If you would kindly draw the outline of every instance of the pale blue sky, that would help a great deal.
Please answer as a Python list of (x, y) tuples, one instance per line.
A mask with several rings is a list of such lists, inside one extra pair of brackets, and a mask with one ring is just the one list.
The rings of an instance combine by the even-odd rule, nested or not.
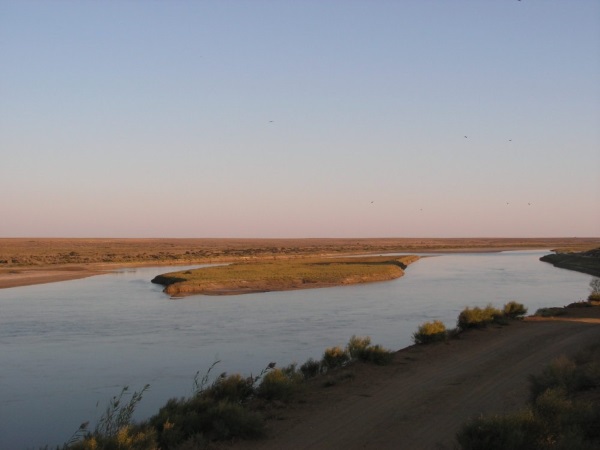
[(214, 1), (34, 1), (0, 0), (0, 236), (129, 237), (339, 237), (600, 236), (600, 0)]

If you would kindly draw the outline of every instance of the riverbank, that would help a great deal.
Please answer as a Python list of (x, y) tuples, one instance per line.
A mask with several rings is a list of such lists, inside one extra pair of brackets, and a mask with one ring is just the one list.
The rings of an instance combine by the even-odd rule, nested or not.
[(389, 253), (432, 253), (485, 252), (532, 249), (561, 249), (572, 251), (588, 250), (600, 246), (600, 238), (526, 238), (457, 238), (435, 239), (406, 238), (358, 239), (61, 239), (39, 238), (0, 238), (0, 288), (23, 286), (75, 279), (111, 272), (126, 267), (137, 267), (163, 265), (183, 265), (306, 258)]
[(336, 448), (353, 449), (388, 449), (409, 448), (449, 450), (456, 448), (455, 433), (470, 419), (483, 414), (503, 414), (519, 410), (525, 406), (529, 397), (529, 374), (539, 374), (552, 360), (561, 356), (573, 357), (580, 350), (600, 339), (600, 307), (569, 308), (564, 316), (549, 318), (532, 317), (503, 326), (489, 326), (484, 329), (465, 332), (457, 339), (431, 345), (414, 345), (396, 352), (392, 364), (382, 367), (358, 363), (347, 369), (331, 382), (315, 381), (302, 397), (302, 401), (274, 411), (268, 422), (268, 437), (262, 440), (237, 442), (216, 447), (222, 449), (241, 450), (310, 449), (315, 450)]
[(600, 278), (600, 248), (589, 250), (590, 251), (571, 253), (555, 253), (544, 256), (540, 258), (541, 261), (549, 263), (556, 267), (573, 270), (595, 276)]

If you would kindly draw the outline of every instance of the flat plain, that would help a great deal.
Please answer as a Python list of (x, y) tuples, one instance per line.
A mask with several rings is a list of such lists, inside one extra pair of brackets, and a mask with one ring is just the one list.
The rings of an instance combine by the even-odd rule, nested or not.
[(366, 254), (395, 253), (461, 252), (516, 250), (523, 249), (558, 249), (572, 251), (589, 250), (600, 246), (600, 238), (355, 238), (259, 239), (198, 238), (193, 239), (158, 238), (154, 239), (78, 238), (0, 238), (0, 288), (12, 287), (87, 277), (128, 266), (201, 264), (225, 262), (269, 260)]

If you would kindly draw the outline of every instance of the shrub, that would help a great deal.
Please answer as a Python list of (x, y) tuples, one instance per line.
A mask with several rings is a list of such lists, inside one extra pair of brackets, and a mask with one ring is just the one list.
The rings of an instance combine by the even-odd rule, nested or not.
[(134, 427), (127, 425), (118, 430), (114, 436), (101, 435), (96, 433), (87, 436), (82, 440), (67, 447), (70, 450), (95, 450), (102, 449), (109, 450), (113, 449), (118, 450), (158, 450), (158, 443), (156, 439), (156, 433), (153, 429), (146, 427), (147, 428)]
[(457, 434), (457, 440), (463, 450), (528, 450), (538, 448), (537, 442), (541, 432), (540, 428), (533, 415), (529, 410), (524, 412), (503, 416), (481, 417), (473, 420), (462, 427)]
[(573, 408), (573, 402), (567, 398), (566, 390), (562, 387), (548, 388), (538, 396), (535, 400), (533, 407), (535, 415), (545, 422), (548, 428), (557, 431), (561, 426), (561, 422), (565, 416), (572, 412)]
[(366, 362), (370, 362), (379, 365), (385, 365), (390, 363), (393, 358), (393, 351), (384, 348), (380, 345), (371, 345), (371, 341), (370, 337), (358, 337), (353, 335), (350, 339), (346, 347), (346, 352), (352, 360), (358, 360)]
[(218, 440), (236, 438), (255, 438), (263, 435), (265, 430), (263, 418), (258, 414), (249, 410), (242, 405), (223, 400), (218, 402), (199, 396), (188, 399), (173, 399), (168, 401), (166, 405), (162, 407), (156, 415), (149, 419), (149, 425), (157, 430), (160, 447), (165, 449), (174, 448), (194, 436), (201, 435), (208, 440)]
[(502, 317), (503, 315), (502, 311), (492, 307), (491, 304), (482, 309), (478, 307), (471, 308), (467, 307), (459, 314), (457, 325), (460, 329), (465, 330), (471, 328), (479, 328), (484, 327), (488, 324)]
[(324, 352), (322, 359), (322, 366), (327, 369), (331, 369), (345, 366), (350, 360), (350, 356), (347, 351), (338, 346), (335, 347), (327, 348)]
[(377, 344), (377, 345), (367, 347), (361, 354), (360, 360), (367, 362), (373, 363), (377, 365), (386, 365), (392, 362), (394, 356), (394, 352), (381, 346), (382, 345)]
[(550, 317), (566, 315), (567, 313), (566, 309), (561, 307), (549, 307), (545, 308), (540, 308), (536, 311), (535, 316), (548, 317)]
[(418, 331), (413, 334), (413, 341), (417, 344), (425, 344), (445, 340), (447, 337), (447, 331), (444, 323), (438, 320), (431, 322), (426, 322), (418, 327)]
[(498, 322), (503, 323), (504, 315), (503, 311), (493, 307), (490, 303), (483, 310), (483, 322), (487, 323), (494, 322)]
[(213, 400), (216, 401), (226, 400), (233, 403), (242, 403), (246, 401), (254, 394), (253, 379), (252, 377), (243, 377), (238, 374), (228, 376), (224, 373), (214, 381), (211, 387), (203, 391), (200, 395)]
[(349, 355), (351, 359), (363, 359), (366, 349), (370, 346), (371, 342), (370, 337), (358, 337), (354, 334), (350, 339), (346, 347), (346, 350)]
[(600, 301), (600, 278), (595, 277), (590, 281), (589, 285), (590, 287), (590, 293), (588, 297), (588, 301), (595, 302), (596, 302)]
[(105, 411), (99, 420), (95, 430), (95, 434), (111, 437), (115, 436), (119, 431), (131, 424), (131, 419), (137, 405), (142, 399), (144, 393), (149, 389), (150, 385), (146, 384), (141, 391), (133, 393), (128, 403), (123, 403), (123, 398), (128, 390), (128, 386), (123, 387), (119, 395), (112, 397)]
[(317, 361), (312, 358), (308, 360), (300, 366), (300, 370), (303, 375), (305, 379), (312, 378), (316, 376), (321, 373), (321, 362)]
[(514, 319), (524, 316), (527, 312), (527, 308), (523, 304), (515, 302), (516, 301), (512, 301), (506, 304), (505, 303), (503, 310), (504, 316)]
[(304, 377), (302, 374), (295, 370), (295, 364), (285, 369), (275, 369), (265, 374), (257, 390), (257, 396), (269, 400), (276, 400), (288, 402), (299, 389)]
[(537, 397), (547, 390), (553, 388), (562, 388), (568, 391), (572, 391), (575, 389), (577, 377), (576, 371), (577, 367), (575, 362), (564, 356), (561, 356), (552, 361), (539, 375), (530, 375), (529, 379), (532, 401), (536, 401)]
[(593, 306), (591, 302), (586, 300), (587, 301), (581, 301), (573, 302), (567, 305), (566, 307), (567, 309), (574, 308), (586, 308), (591, 307)]

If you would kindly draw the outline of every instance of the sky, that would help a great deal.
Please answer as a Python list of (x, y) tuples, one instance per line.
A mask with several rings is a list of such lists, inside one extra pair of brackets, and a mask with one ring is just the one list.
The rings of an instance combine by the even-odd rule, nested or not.
[(0, 237), (565, 237), (600, 237), (600, 0), (340, 0), (120, 1), (0, 0)]

